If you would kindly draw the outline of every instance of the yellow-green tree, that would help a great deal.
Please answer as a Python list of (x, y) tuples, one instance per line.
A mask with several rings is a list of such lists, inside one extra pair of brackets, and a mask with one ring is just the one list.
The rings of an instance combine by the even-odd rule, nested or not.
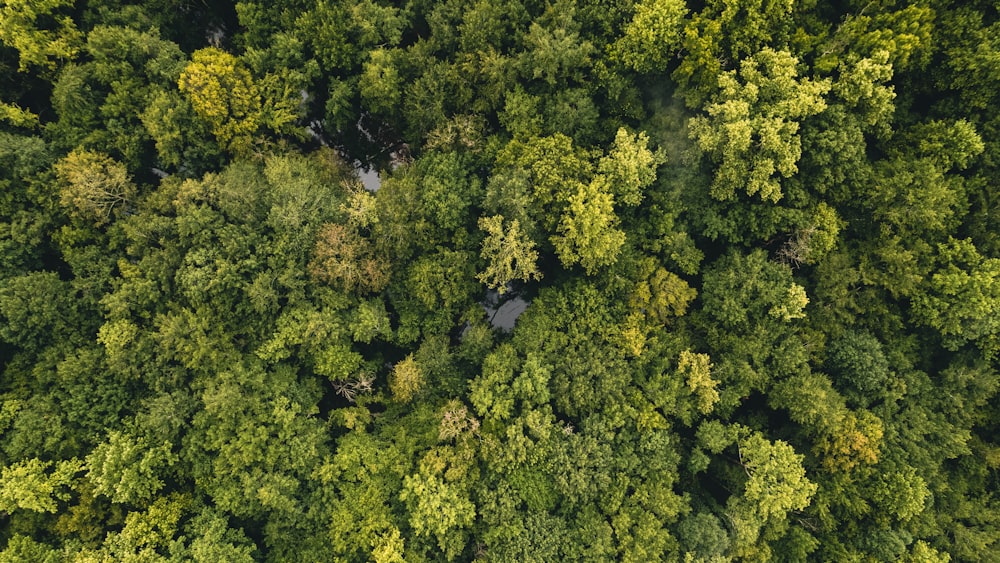
[(631, 206), (639, 205), (643, 198), (643, 190), (647, 188), (656, 180), (657, 167), (666, 161), (665, 153), (661, 150), (653, 151), (648, 148), (649, 139), (644, 131), (634, 135), (623, 128), (619, 128), (608, 154), (599, 160), (597, 169), (599, 173), (606, 176), (618, 203)]
[(561, 262), (568, 268), (578, 263), (583, 266), (588, 274), (593, 274), (600, 268), (614, 263), (617, 259), (626, 238), (625, 232), (618, 228), (619, 220), (614, 211), (614, 198), (608, 191), (605, 177), (598, 175), (591, 182), (579, 184), (575, 194), (570, 197), (557, 230), (558, 234), (551, 238)]
[(71, 215), (94, 221), (98, 225), (107, 223), (115, 211), (127, 206), (136, 195), (137, 189), (135, 185), (130, 179), (124, 165), (115, 161), (105, 154), (82, 150), (72, 152), (55, 165), (57, 175), (60, 181), (60, 203), (69, 209)]
[(49, 70), (55, 70), (58, 61), (66, 61), (75, 57), (83, 43), (83, 34), (78, 31), (72, 19), (66, 13), (74, 4), (73, 0), (3, 0), (0, 4), (0, 42), (16, 49), (19, 53), (19, 71), (24, 72), (33, 67), (42, 67)]
[(320, 228), (317, 237), (313, 260), (309, 265), (309, 271), (316, 280), (337, 285), (347, 291), (356, 291), (360, 293), (378, 292), (384, 289), (389, 280), (389, 264), (376, 256), (373, 245), (352, 227), (329, 222)]
[(178, 86), (187, 97), (197, 115), (208, 123), (219, 142), (229, 150), (237, 154), (250, 154), (253, 148), (256, 134), (263, 123), (263, 110), (260, 88), (247, 69), (243, 67), (235, 56), (217, 48), (206, 48), (195, 52), (190, 63), (186, 66), (179, 79)]
[(67, 501), (71, 496), (70, 489), (74, 483), (76, 474), (82, 469), (83, 463), (75, 459), (57, 462), (45, 461), (33, 458), (5, 466), (0, 473), (0, 510), (7, 513), (18, 509), (54, 513), (58, 511), (60, 501)]
[(390, 389), (395, 400), (404, 403), (408, 402), (424, 387), (425, 379), (423, 372), (411, 353), (403, 360), (397, 363), (393, 368), (389, 383)]
[(38, 123), (38, 116), (16, 104), (0, 102), (0, 122), (6, 122), (16, 127), (31, 128), (37, 127)]

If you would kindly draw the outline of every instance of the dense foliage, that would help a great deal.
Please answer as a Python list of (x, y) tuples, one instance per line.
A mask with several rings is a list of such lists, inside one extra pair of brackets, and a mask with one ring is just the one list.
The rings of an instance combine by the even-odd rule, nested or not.
[[(703, 0), (248, 0), (235, 2), (0, 0), (0, 561), (765, 561), (1000, 561), (1000, 190), (1000, 13), (993, 2), (943, 0)], [(379, 190), (365, 190), (355, 169), (381, 170)], [(504, 310), (526, 306), (516, 323)]]

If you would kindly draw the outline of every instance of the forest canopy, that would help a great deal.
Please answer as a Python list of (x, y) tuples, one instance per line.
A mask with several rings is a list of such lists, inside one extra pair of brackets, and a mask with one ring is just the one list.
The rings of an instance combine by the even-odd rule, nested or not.
[(685, 561), (1000, 561), (1000, 111), (1000, 11), (992, 2), (937, 0), (754, 1), (614, 0), (249, 0), (236, 2), (0, 0), (0, 561), (411, 562)]

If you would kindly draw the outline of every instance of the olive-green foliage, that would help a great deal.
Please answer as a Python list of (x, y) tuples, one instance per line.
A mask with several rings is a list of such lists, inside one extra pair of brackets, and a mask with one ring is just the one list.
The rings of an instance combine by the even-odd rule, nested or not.
[(155, 98), (173, 90), (184, 63), (184, 55), (176, 44), (162, 38), (156, 30), (144, 30), (114, 25), (99, 25), (89, 32), (85, 46), (88, 57), (78, 63), (65, 66), (54, 83), (52, 104), (60, 119), (45, 124), (46, 131), (56, 146), (70, 149), (80, 146), (95, 152), (106, 153), (123, 162), (133, 174), (149, 164), (151, 136), (158, 141), (161, 137), (154, 124), (151, 129), (143, 125), (150, 120), (142, 118)]
[[(993, 561), (1000, 550), (998, 359), (1000, 348), (1000, 197), (994, 187), (1000, 161), (1000, 21), (987, 2), (793, 2), (789, 0), (427, 0), (129, 1), (0, 0), (0, 561), (896, 561)], [(352, 169), (371, 170), (379, 185), (362, 184)]]
[(38, 351), (55, 340), (66, 338), (74, 323), (73, 316), (74, 304), (69, 286), (55, 272), (33, 272), (25, 275), (5, 279), (0, 287), (0, 310), (2, 310), (3, 321), (0, 336), (5, 343), (32, 351)]
[(883, 352), (881, 344), (871, 333), (848, 331), (832, 342), (828, 349), (828, 359), (826, 364), (833, 374), (843, 379), (844, 383), (858, 392), (859, 396), (864, 397), (877, 393), (881, 390), (890, 374), (888, 362)]

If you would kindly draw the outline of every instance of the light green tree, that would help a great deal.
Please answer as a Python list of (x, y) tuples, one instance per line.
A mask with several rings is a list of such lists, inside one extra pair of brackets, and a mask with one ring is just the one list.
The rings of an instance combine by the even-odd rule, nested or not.
[(108, 434), (107, 441), (97, 446), (87, 458), (88, 479), (94, 484), (95, 492), (109, 497), (113, 502), (139, 505), (152, 500), (165, 484), (163, 480), (165, 469), (179, 460), (168, 441), (153, 448), (147, 440), (123, 432), (113, 431)]
[[(933, 7), (926, 5), (910, 5), (898, 10), (892, 10), (888, 5), (874, 13), (865, 14), (863, 9), (860, 14), (851, 14), (826, 38), (815, 64), (818, 70), (824, 71), (837, 67), (845, 58), (850, 59), (854, 53), (864, 58), (878, 59), (880, 50), (888, 54), (887, 61), (897, 72), (926, 66), (931, 57), (936, 14)], [(972, 37), (971, 30), (965, 29), (965, 33)]]
[(388, 116), (394, 116), (400, 105), (402, 93), (402, 79), (400, 75), (394, 51), (379, 48), (369, 53), (369, 60), (364, 63), (359, 82), (360, 93), (366, 105), (372, 111)]
[(793, 24), (792, 14), (796, 5), (794, 0), (709, 0), (702, 15), (711, 14), (713, 18), (720, 22), (724, 44), (728, 45), (728, 50), (723, 52), (723, 56), (729, 56), (735, 59), (748, 54), (757, 52), (767, 45), (780, 44), (787, 38)]
[(58, 511), (60, 501), (65, 502), (71, 498), (71, 491), (77, 475), (83, 468), (83, 462), (76, 459), (54, 462), (33, 458), (5, 466), (0, 473), (0, 511), (8, 513), (17, 510), (54, 513)]
[(550, 238), (564, 267), (570, 267), (578, 263), (583, 266), (588, 275), (592, 275), (600, 268), (614, 263), (617, 259), (626, 238), (625, 232), (618, 228), (619, 220), (614, 211), (614, 198), (608, 191), (607, 178), (599, 175), (590, 182), (579, 184), (575, 194), (570, 197), (557, 230), (558, 234)]
[(417, 393), (425, 386), (425, 376), (420, 366), (414, 358), (412, 353), (405, 358), (393, 366), (392, 372), (390, 378), (389, 385), (394, 399), (401, 403), (406, 403), (412, 400)]
[[(589, 180), (593, 173), (592, 152), (574, 145), (571, 137), (560, 133), (548, 136), (514, 140), (507, 144), (497, 155), (497, 168), (516, 170), (522, 172), (529, 186), (533, 200), (527, 203), (545, 208), (556, 202), (564, 202), (575, 193), (575, 183)], [(487, 189), (487, 204), (493, 207), (503, 208), (504, 193), (493, 194)], [(547, 226), (558, 219), (551, 218), (543, 222)], [(491, 198), (499, 201), (492, 202)]]
[(653, 151), (648, 148), (649, 137), (643, 132), (633, 135), (623, 128), (619, 128), (608, 154), (600, 159), (597, 166), (598, 173), (606, 176), (617, 203), (630, 206), (637, 206), (643, 199), (643, 190), (651, 185), (656, 179), (657, 167), (666, 161), (665, 153), (661, 150)]
[(751, 510), (763, 520), (784, 519), (790, 510), (801, 510), (808, 505), (812, 496), (818, 487), (807, 478), (802, 464), (803, 456), (796, 453), (793, 447), (784, 441), (779, 440), (772, 442), (755, 432), (744, 439), (737, 439), (738, 456), (741, 464), (749, 476), (745, 486), (742, 499)]
[(684, 19), (689, 10), (683, 0), (645, 0), (635, 5), (632, 19), (626, 24), (623, 35), (611, 46), (611, 56), (626, 66), (640, 73), (665, 72), (680, 43)]
[(641, 312), (652, 321), (663, 324), (675, 317), (680, 317), (686, 314), (689, 306), (697, 295), (697, 291), (676, 274), (659, 265), (657, 261), (651, 258), (642, 260), (642, 273), (641, 280), (636, 285), (630, 297), (630, 306), (634, 311)]
[(454, 560), (462, 551), (468, 539), (467, 530), (475, 519), (475, 506), (463, 490), (468, 483), (448, 482), (445, 476), (437, 474), (425, 464), (421, 464), (420, 471), (405, 478), (400, 496), (409, 509), (410, 523), (417, 537), (433, 537), (437, 543), (437, 547), (448, 561)]
[(763, 541), (765, 530), (786, 531), (789, 512), (806, 508), (819, 487), (807, 478), (801, 455), (787, 442), (780, 440), (771, 441), (759, 432), (739, 424), (727, 426), (717, 421), (708, 421), (700, 425), (697, 433), (699, 445), (716, 454), (735, 445), (735, 462), (745, 476), (740, 493), (732, 495), (726, 503), (726, 514), (734, 532), (732, 554), (743, 559), (766, 560), (771, 556), (771, 548), (768, 541)]
[(702, 414), (709, 414), (714, 406), (719, 400), (719, 394), (716, 388), (718, 381), (713, 380), (711, 376), (711, 365), (709, 355), (694, 353), (689, 350), (685, 350), (680, 353), (677, 371), (685, 379), (688, 389), (696, 399), (698, 411)]
[(886, 84), (893, 78), (893, 68), (888, 61), (890, 54), (882, 49), (873, 53), (871, 57), (861, 58), (850, 56), (839, 64), (839, 76), (832, 86), (832, 93), (843, 101), (846, 105), (854, 110), (854, 114), (865, 127), (883, 135), (888, 133), (894, 110), (894, 101), (896, 94), (891, 84)]
[(798, 78), (798, 60), (788, 52), (766, 48), (743, 60), (738, 71), (728, 71), (719, 76), (719, 89), (705, 109), (707, 115), (692, 118), (689, 123), (690, 137), (718, 165), (710, 190), (713, 197), (720, 200), (732, 200), (738, 191), (745, 190), (748, 196), (759, 195), (762, 199), (777, 202), (783, 195), (779, 178), (786, 178), (797, 172), (797, 164), (801, 154), (801, 141), (798, 133), (801, 119), (821, 112), (826, 106), (824, 96), (830, 88), (830, 81)]
[(38, 116), (16, 104), (10, 103), (0, 102), (0, 122), (6, 122), (16, 127), (29, 128), (34, 128), (38, 126)]
[(63, 556), (60, 552), (46, 544), (38, 542), (25, 535), (16, 534), (9, 539), (4, 550), (0, 552), (0, 563), (19, 563), (25, 561), (31, 561), (39, 563), (57, 563), (64, 560)]
[(496, 289), (502, 295), (507, 289), (507, 284), (515, 280), (526, 282), (532, 279), (537, 280), (541, 279), (542, 275), (537, 266), (538, 254), (533, 241), (529, 239), (516, 218), (504, 226), (504, 219), (501, 214), (490, 217), (480, 217), (478, 226), (487, 233), (482, 245), (481, 256), (488, 264), (485, 270), (477, 275), (478, 279), (492, 289)]
[(191, 503), (190, 497), (178, 494), (172, 494), (159, 497), (144, 511), (134, 511), (127, 514), (122, 530), (112, 532), (107, 535), (99, 552), (95, 553), (84, 552), (79, 559), (86, 561), (153, 561), (164, 558), (160, 553), (165, 553), (175, 540), (180, 531), (180, 521)]

